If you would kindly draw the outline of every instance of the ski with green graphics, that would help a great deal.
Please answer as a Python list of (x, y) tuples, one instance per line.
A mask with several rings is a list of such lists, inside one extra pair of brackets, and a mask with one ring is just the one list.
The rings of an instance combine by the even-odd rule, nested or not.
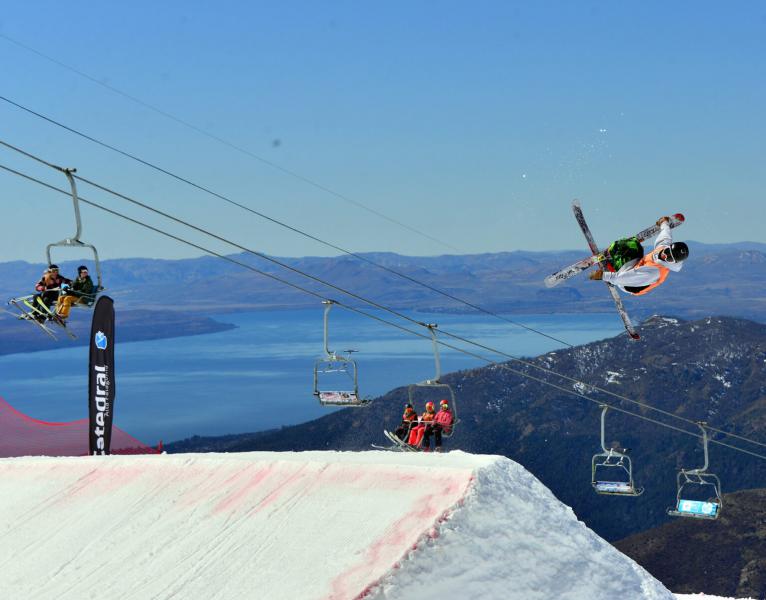
[[(618, 312), (622, 320), (627, 333), (632, 339), (636, 340), (640, 339), (640, 335), (636, 331), (630, 320), (617, 290), (611, 283), (604, 282), (611, 294)], [(574, 200), (572, 206), (575, 217), (583, 233), (594, 256), (598, 256), (600, 252), (599, 248), (596, 243), (584, 218), (581, 207), (578, 200)], [(598, 261), (599, 266), (603, 269), (609, 269), (611, 266), (608, 259), (608, 254), (603, 259)]]
[[(592, 266), (604, 261), (608, 261), (608, 255), (606, 250), (602, 250), (587, 258), (585, 258), (546, 277), (544, 281), (546, 287), (552, 288), (586, 270)], [(659, 233), (660, 229), (656, 224), (641, 231), (633, 236), (642, 242), (655, 236)], [(671, 228), (677, 227), (684, 223), (685, 219), (684, 214), (678, 213), (671, 216), (669, 224)]]

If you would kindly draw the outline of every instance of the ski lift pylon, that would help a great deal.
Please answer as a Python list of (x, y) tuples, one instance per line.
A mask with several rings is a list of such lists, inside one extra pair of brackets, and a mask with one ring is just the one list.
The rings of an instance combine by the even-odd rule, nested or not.
[[(328, 319), (330, 311), (336, 302), (332, 300), (323, 300), (324, 307), (324, 356), (316, 360), (314, 366), (314, 394), (322, 405), (328, 406), (360, 407), (369, 405), (371, 399), (359, 397), (358, 382), (358, 370), (356, 362), (351, 358), (351, 354), (355, 350), (346, 350), (346, 354), (336, 352), (329, 348), (328, 333)], [(351, 383), (351, 389), (341, 390), (331, 389), (333, 390), (321, 389), (320, 382), (322, 376), (331, 373), (346, 373)]]
[[(596, 493), (605, 495), (628, 496), (640, 496), (645, 488), (637, 488), (634, 483), (632, 471), (632, 461), (625, 453), (611, 448), (607, 449), (605, 441), (605, 420), (609, 405), (601, 405), (601, 444), (602, 452), (592, 456), (592, 487)], [(599, 479), (596, 474), (600, 467), (601, 470), (612, 468), (624, 472), (625, 477), (618, 480), (611, 478), (607, 480)]]
[(454, 432), (459, 419), (457, 410), (456, 397), (452, 388), (449, 384), (441, 382), (441, 368), (439, 346), (436, 335), (437, 324), (420, 323), (428, 329), (432, 339), (435, 365), (435, 373), (434, 378), (408, 385), (408, 402), (414, 406), (419, 389), (425, 388), (435, 390), (441, 390), (449, 396), (449, 404), (453, 417), (453, 424), (449, 431), (443, 431), (442, 437), (450, 437)]
[(87, 303), (82, 303), (78, 302), (72, 305), (74, 307), (88, 307), (93, 305), (99, 293), (104, 290), (102, 277), (101, 266), (98, 252), (95, 246), (82, 242), (80, 238), (82, 233), (82, 224), (80, 214), (80, 207), (76, 184), (73, 174), (77, 170), (74, 168), (63, 168), (62, 171), (66, 176), (70, 185), (76, 228), (74, 235), (68, 238), (47, 245), (46, 252), (47, 264), (53, 264), (51, 249), (55, 247), (82, 248), (87, 248), (92, 251), (94, 258), (94, 263), (97, 280), (93, 296)]
[[(708, 444), (709, 440), (705, 422), (701, 421), (697, 423), (702, 431), (704, 458), (704, 465), (700, 468), (688, 470), (681, 469), (677, 475), (677, 501), (675, 507), (668, 509), (667, 514), (673, 516), (713, 520), (718, 518), (722, 508), (722, 500), (720, 479), (714, 474), (706, 472), (709, 464)], [(705, 489), (704, 486), (710, 486), (716, 497), (703, 500), (684, 498), (684, 488), (690, 487), (691, 489), (701, 485), (700, 489)]]

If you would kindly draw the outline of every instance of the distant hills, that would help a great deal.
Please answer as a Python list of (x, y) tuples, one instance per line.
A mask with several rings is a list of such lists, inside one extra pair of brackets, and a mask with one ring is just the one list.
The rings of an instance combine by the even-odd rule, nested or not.
[[(530, 252), (521, 251), (489, 254), (411, 257), (388, 253), (366, 253), (364, 257), (461, 298), (477, 301), (490, 310), (519, 314), (566, 312), (604, 312), (614, 309), (602, 285), (581, 276), (551, 290), (542, 284), (544, 276), (586, 255), (586, 251), (572, 251)], [(103, 262), (104, 283), (120, 309), (139, 308), (217, 314), (233, 311), (317, 306), (317, 299), (211, 256), (182, 260), (120, 259)], [(627, 307), (638, 320), (659, 312), (688, 318), (722, 314), (766, 321), (766, 244), (750, 242), (709, 245), (689, 241), (692, 255), (681, 273), (673, 274), (665, 286), (640, 299), (626, 298)], [(327, 257), (281, 258), (287, 264), (394, 308), (438, 312), (472, 312), (470, 308), (350, 256)], [(0, 299), (30, 292), (44, 265), (18, 262), (0, 263)], [(252, 255), (238, 254), (233, 258), (314, 290), (329, 298), (346, 299), (343, 295)], [(77, 262), (62, 263), (64, 274), (74, 272)]]
[[(701, 442), (696, 438), (611, 411), (607, 420), (607, 443), (630, 449), (636, 482), (647, 489), (638, 499), (597, 496), (590, 486), (590, 460), (599, 449), (599, 405), (494, 365), (446, 375), (443, 379), (455, 388), (461, 422), (456, 433), (444, 446), (476, 453), (504, 455), (523, 464), (600, 535), (613, 541), (669, 521), (664, 511), (675, 502), (675, 474), (680, 467), (693, 468), (703, 464)], [(713, 425), (766, 443), (766, 325), (740, 319), (712, 318), (687, 322), (672, 318), (654, 317), (641, 326), (643, 342), (636, 343), (623, 336), (546, 354), (530, 360), (531, 366), (508, 362), (510, 368), (542, 378), (567, 390), (584, 391), (594, 398), (693, 432), (696, 427), (642, 408), (534, 368), (541, 367), (620, 394), (694, 421), (703, 419)], [(194, 438), (167, 445), (168, 451), (333, 450), (369, 450), (371, 442), (384, 443), (382, 429), (392, 429), (399, 422), (407, 388), (397, 388), (377, 400), (368, 408), (343, 410), (307, 423), (270, 432), (218, 438)], [(724, 492), (766, 486), (766, 462), (712, 444), (710, 470), (721, 477)], [(764, 448), (729, 439), (725, 440), (759, 453)]]

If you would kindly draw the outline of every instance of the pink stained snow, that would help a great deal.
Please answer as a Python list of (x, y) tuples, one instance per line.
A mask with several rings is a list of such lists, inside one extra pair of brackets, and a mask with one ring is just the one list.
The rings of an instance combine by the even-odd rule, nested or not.
[(507, 458), (453, 452), (443, 455), (400, 454), (381, 452), (310, 452), (60, 458), (0, 459), (0, 594), (3, 598), (72, 599), (107, 597), (126, 599), (308, 599), (447, 598), (616, 598), (674, 599), (671, 593), (639, 567), (589, 530), (533, 476)]

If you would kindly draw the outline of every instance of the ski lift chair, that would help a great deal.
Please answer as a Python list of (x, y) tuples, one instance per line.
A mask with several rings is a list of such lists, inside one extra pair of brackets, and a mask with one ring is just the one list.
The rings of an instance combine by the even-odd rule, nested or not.
[(432, 390), (439, 391), (443, 397), (447, 395), (449, 404), (453, 417), (453, 422), (449, 432), (445, 431), (441, 432), (443, 437), (451, 437), (455, 431), (458, 420), (456, 397), (451, 386), (440, 381), (441, 373), (440, 357), (438, 344), (435, 331), (438, 325), (421, 323), (431, 332), (435, 364), (435, 375), (433, 379), (428, 379), (424, 381), (412, 384), (408, 386), (408, 402), (414, 406), (423, 390)]
[(79, 202), (75, 180), (72, 174), (76, 172), (76, 169), (70, 168), (62, 169), (69, 182), (71, 190), (76, 226), (76, 230), (73, 236), (54, 243), (48, 244), (46, 248), (46, 252), (47, 264), (53, 264), (51, 249), (55, 247), (80, 248), (89, 248), (93, 255), (96, 278), (94, 292), (87, 297), (83, 296), (84, 302), (76, 302), (71, 307), (87, 308), (92, 307), (99, 293), (104, 290), (102, 277), (101, 266), (97, 249), (93, 245), (82, 242), (80, 238), (82, 231)]
[[(361, 407), (366, 406), (372, 401), (368, 398), (360, 398), (358, 384), (358, 371), (357, 364), (351, 357), (352, 350), (347, 350), (345, 354), (336, 352), (329, 349), (328, 340), (328, 315), (335, 301), (330, 300), (321, 301), (325, 305), (324, 316), (324, 356), (316, 360), (314, 366), (314, 394), (323, 406)], [(325, 388), (326, 375), (332, 375), (334, 380), (338, 374), (346, 374), (349, 386), (342, 390)]]
[[(703, 432), (704, 465), (700, 468), (689, 470), (681, 469), (677, 476), (677, 501), (675, 507), (668, 509), (667, 514), (673, 516), (712, 520), (717, 519), (722, 509), (722, 500), (720, 479), (714, 474), (707, 473), (708, 463), (708, 437), (704, 421), (697, 424)], [(707, 500), (690, 499), (690, 491), (697, 491), (691, 495), (707, 495)], [(701, 494), (707, 490), (711, 494)]]
[[(601, 442), (602, 452), (592, 456), (592, 487), (596, 493), (604, 495), (629, 496), (640, 496), (645, 488), (637, 488), (633, 480), (631, 459), (624, 453), (614, 449), (607, 449), (605, 442), (605, 418), (609, 407), (602, 404), (601, 421)], [(622, 474), (622, 478), (612, 477), (605, 479), (599, 478), (599, 474), (610, 468), (612, 473)]]

